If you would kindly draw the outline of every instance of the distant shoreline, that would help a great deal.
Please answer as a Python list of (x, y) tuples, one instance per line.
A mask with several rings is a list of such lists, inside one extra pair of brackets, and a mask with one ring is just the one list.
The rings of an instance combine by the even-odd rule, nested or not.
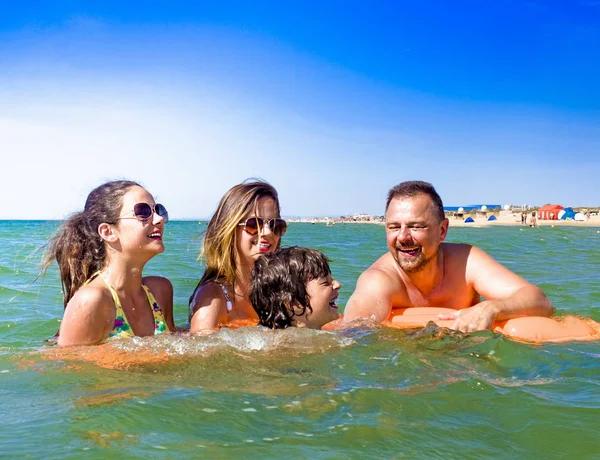
[[(516, 214), (508, 213), (509, 214), (500, 213), (500, 215), (495, 214), (496, 220), (489, 221), (485, 216), (471, 216), (474, 221), (467, 223), (462, 218), (458, 219), (451, 216), (447, 218), (451, 227), (482, 227), (505, 226), (525, 227), (529, 228), (530, 216), (528, 217), (526, 225), (522, 224), (520, 218), (520, 213)], [(563, 220), (537, 220), (537, 227), (600, 227), (600, 216), (594, 215), (585, 221)], [(287, 222), (294, 223), (323, 224), (331, 226), (349, 224), (367, 224), (384, 225), (385, 223), (380, 220), (346, 220), (342, 221), (331, 219), (294, 219)]]

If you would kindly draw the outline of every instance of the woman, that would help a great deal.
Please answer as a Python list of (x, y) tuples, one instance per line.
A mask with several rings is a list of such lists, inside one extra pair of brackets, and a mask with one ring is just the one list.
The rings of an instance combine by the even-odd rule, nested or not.
[(175, 330), (173, 319), (173, 287), (167, 279), (159, 277), (142, 277), (143, 266), (154, 256), (164, 251), (163, 236), (164, 226), (168, 219), (168, 213), (162, 204), (156, 204), (152, 195), (138, 184), (130, 181), (112, 181), (99, 186), (88, 195), (84, 209), (67, 220), (52, 241), (44, 262), (45, 271), (55, 258), (58, 262), (64, 297), (65, 310), (58, 337), (58, 345), (95, 345), (113, 337), (148, 336)]
[(190, 318), (190, 329), (192, 333), (207, 330), (214, 330), (223, 325), (240, 324), (258, 324), (258, 317), (249, 300), (252, 267), (256, 259), (262, 255), (274, 252), (280, 246), (280, 240), (287, 228), (286, 222), (280, 218), (280, 209), (277, 192), (271, 185), (263, 181), (251, 181), (234, 186), (222, 198), (206, 229), (201, 257), (205, 260), (206, 269), (198, 285), (190, 298), (189, 310)]

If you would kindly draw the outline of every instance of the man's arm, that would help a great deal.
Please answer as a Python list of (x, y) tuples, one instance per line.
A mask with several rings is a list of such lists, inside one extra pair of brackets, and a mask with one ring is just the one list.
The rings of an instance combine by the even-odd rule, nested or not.
[(479, 294), (487, 299), (472, 307), (461, 310), (451, 315), (445, 315), (439, 319), (452, 319), (456, 320), (452, 328), (467, 332), (486, 329), (490, 329), (495, 321), (506, 320), (512, 318), (526, 316), (550, 316), (554, 311), (554, 307), (541, 289), (533, 285), (509, 270), (482, 250), (476, 247), (472, 247), (467, 260), (466, 275), (467, 283)]
[(392, 307), (393, 281), (387, 274), (378, 269), (369, 268), (359, 277), (356, 288), (348, 302), (344, 311), (344, 322), (348, 322), (358, 318), (371, 318), (378, 322), (382, 322), (388, 319), (390, 315)]

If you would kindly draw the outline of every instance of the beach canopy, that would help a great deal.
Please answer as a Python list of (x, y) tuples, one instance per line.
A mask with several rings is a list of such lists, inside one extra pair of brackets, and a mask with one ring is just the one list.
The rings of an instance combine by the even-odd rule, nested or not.
[(569, 207), (565, 208), (564, 209), (564, 214), (562, 214), (561, 219), (563, 220), (572, 219), (570, 220), (574, 219), (575, 215), (575, 213), (573, 209)]
[(489, 216), (487, 220), (490, 221), (492, 221), (497, 220), (496, 216), (492, 215), (490, 216)]
[(538, 210), (539, 220), (555, 220), (559, 219), (558, 214), (564, 209), (563, 206), (556, 204), (547, 204), (543, 206)]
[(467, 223), (473, 223), (474, 221), (472, 217), (467, 217), (464, 222)]
[(583, 213), (578, 212), (578, 213), (575, 214), (574, 219), (576, 221), (585, 221), (586, 219)]

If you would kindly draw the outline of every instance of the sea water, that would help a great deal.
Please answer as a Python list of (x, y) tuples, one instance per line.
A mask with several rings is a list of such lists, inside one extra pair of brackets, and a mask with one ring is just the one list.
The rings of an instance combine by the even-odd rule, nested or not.
[[(61, 349), (44, 342), (57, 331), (64, 307), (56, 267), (31, 286), (39, 271), (43, 245), (58, 226), (56, 222), (0, 221), (0, 453), (3, 457), (54, 458), (106, 458), (122, 454), (131, 457), (170, 458), (202, 457), (329, 458), (563, 458), (600, 458), (600, 342), (527, 345), (487, 331), (466, 335), (433, 328), (405, 331), (363, 326), (337, 333), (305, 330), (268, 331), (258, 328), (226, 329), (210, 336), (161, 336), (118, 341), (98, 347)], [(600, 322), (600, 228), (549, 228), (520, 227), (451, 228), (448, 240), (479, 245), (510, 269), (543, 288), (560, 313), (583, 315)], [(282, 244), (315, 247), (329, 255), (334, 276), (343, 284), (339, 304), (345, 305), (361, 272), (386, 251), (383, 226), (373, 225), (291, 223)], [(175, 320), (179, 326), (187, 323), (187, 300), (203, 270), (197, 259), (204, 225), (197, 222), (170, 222), (165, 229), (165, 253), (152, 259), (144, 273), (169, 277), (175, 288)]]

